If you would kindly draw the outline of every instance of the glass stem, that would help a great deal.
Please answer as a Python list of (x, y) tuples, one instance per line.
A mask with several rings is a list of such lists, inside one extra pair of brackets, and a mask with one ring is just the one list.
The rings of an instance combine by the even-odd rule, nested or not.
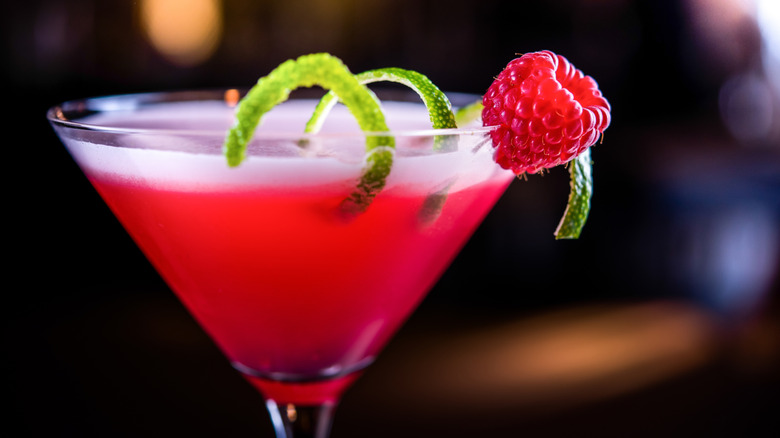
[(326, 403), (318, 405), (307, 405), (303, 406), (299, 405), (287, 404), (278, 405), (272, 400), (267, 400), (266, 405), (271, 417), (277, 438), (329, 438), (335, 405), (330, 403)]

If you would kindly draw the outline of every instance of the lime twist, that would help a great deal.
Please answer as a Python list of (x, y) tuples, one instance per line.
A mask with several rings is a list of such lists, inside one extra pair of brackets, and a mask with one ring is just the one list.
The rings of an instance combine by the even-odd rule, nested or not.
[[(456, 118), (449, 100), (443, 92), (425, 76), (415, 71), (398, 68), (381, 68), (357, 74), (356, 79), (362, 84), (366, 84), (385, 81), (406, 85), (418, 94), (428, 110), (430, 120), (434, 129), (450, 129), (457, 128)], [(337, 93), (331, 90), (320, 100), (305, 128), (306, 133), (315, 133), (320, 130), (327, 115), (339, 100)], [(437, 136), (433, 146), (437, 150), (450, 149), (454, 146), (450, 142), (457, 138), (453, 136)]]
[[(342, 101), (353, 115), (364, 132), (376, 133), (389, 131), (378, 100), (365, 84), (381, 81), (396, 82), (410, 87), (421, 97), (427, 108), (434, 129), (456, 128), (455, 116), (448, 98), (426, 77), (418, 72), (396, 68), (376, 69), (353, 76), (339, 59), (328, 54), (321, 53), (301, 56), (295, 60), (289, 60), (279, 66), (266, 76), (259, 79), (257, 83), (240, 102), (236, 115), (236, 122), (229, 132), (225, 144), (225, 153), (229, 166), (237, 166), (245, 159), (247, 146), (263, 115), (277, 105), (287, 100), (291, 91), (300, 87), (321, 86), (329, 91), (319, 102), (305, 129), (305, 133), (315, 133), (320, 130), (327, 115), (336, 103)], [(385, 135), (368, 135), (366, 139), (366, 165), (355, 190), (342, 204), (342, 211), (350, 216), (363, 212), (383, 187), (392, 165), (394, 144), (394, 137)], [(447, 149), (453, 136), (437, 136), (434, 147), (438, 149)], [(447, 194), (436, 193), (437, 204), (442, 205)]]
[[(248, 144), (263, 115), (279, 104), (287, 100), (294, 89), (317, 85), (335, 92), (353, 115), (364, 132), (387, 132), (388, 128), (379, 103), (374, 94), (361, 84), (339, 59), (325, 53), (318, 53), (302, 56), (294, 60), (288, 60), (277, 67), (266, 76), (259, 79), (257, 83), (240, 102), (235, 116), (236, 122), (227, 135), (224, 148), (225, 155), (230, 166), (238, 166), (245, 158)], [(366, 136), (366, 165), (355, 190), (342, 204), (343, 210), (348, 213), (359, 213), (365, 210), (379, 191), (383, 188), (393, 162), (394, 139), (389, 136)]]
[(472, 103), (462, 107), (458, 108), (455, 112), (455, 117), (456, 123), (460, 126), (462, 126), (480, 118), (481, 118), (481, 115), (483, 107), (481, 100), (479, 100)]
[(590, 209), (591, 199), (593, 191), (592, 166), (590, 148), (586, 150), (569, 163), (570, 181), (570, 193), (566, 209), (562, 218), (555, 232), (556, 239), (578, 239), (585, 224)]
[[(383, 68), (363, 72), (355, 76), (362, 85), (383, 81), (399, 83), (408, 87), (418, 94), (427, 108), (430, 120), (434, 129), (452, 129), (457, 128), (456, 115), (453, 111), (451, 103), (443, 92), (425, 76), (415, 71), (398, 68)], [(424, 201), (418, 217), (422, 224), (430, 224), (439, 216), (448, 196), (448, 192), (452, 182), (451, 180), (444, 188), (428, 195)], [(315, 133), (320, 130), (328, 113), (340, 100), (334, 91), (330, 91), (321, 98), (306, 126), (305, 133)], [(457, 148), (458, 136), (450, 135), (437, 135), (434, 139), (434, 150), (441, 151), (449, 151)]]

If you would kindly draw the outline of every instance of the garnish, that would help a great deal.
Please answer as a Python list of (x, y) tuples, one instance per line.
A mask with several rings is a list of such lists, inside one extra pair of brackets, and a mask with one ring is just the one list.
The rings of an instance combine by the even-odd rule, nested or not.
[(480, 118), (483, 108), (484, 108), (481, 101), (475, 101), (475, 102), (459, 108), (455, 112), (455, 117), (456, 123), (460, 126), (465, 125)]
[[(393, 82), (405, 85), (418, 94), (428, 110), (430, 120), (434, 129), (457, 129), (456, 116), (453, 112), (451, 103), (443, 92), (425, 76), (415, 71), (398, 68), (383, 68), (363, 72), (355, 76), (362, 85), (383, 81)], [(439, 216), (448, 196), (448, 190), (452, 183), (451, 181), (446, 187), (427, 196), (418, 217), (422, 224), (430, 224)], [(306, 133), (315, 133), (320, 130), (328, 113), (335, 106), (339, 99), (334, 91), (329, 91), (319, 102), (305, 128)], [(437, 135), (434, 140), (434, 150), (442, 151), (456, 150), (458, 137), (453, 135)]]
[(598, 140), (610, 123), (610, 105), (602, 95), (595, 80), (572, 66), (565, 57), (546, 51), (524, 54), (511, 61), (490, 86), (483, 98), (482, 118), (484, 126), (498, 126), (491, 134), (496, 162), (504, 168), (512, 170), (515, 174), (536, 173), (544, 169), (567, 163), (577, 157), (582, 157), (569, 166), (571, 177), (571, 193), (565, 214), (556, 232), (556, 238), (578, 238), (588, 213), (592, 189), (590, 154), (582, 155)]
[(517, 174), (532, 173), (566, 163), (594, 144), (610, 123), (610, 105), (602, 95), (595, 80), (575, 68), (563, 57), (547, 51), (526, 54), (510, 62), (488, 89), (483, 98), (484, 109), (482, 115), (484, 126), (499, 126), (491, 135), (496, 152), (495, 159), (503, 167)]
[(570, 178), (570, 192), (566, 209), (562, 218), (555, 232), (556, 239), (578, 239), (588, 217), (593, 188), (591, 156), (589, 148), (582, 153), (578, 156), (569, 164)]
[[(342, 202), (342, 211), (352, 216), (363, 212), (384, 186), (392, 165), (395, 145), (393, 136), (380, 134), (389, 131), (378, 98), (365, 85), (380, 81), (398, 82), (412, 88), (425, 102), (434, 129), (455, 128), (482, 116), (483, 125), (496, 127), (490, 132), (496, 163), (516, 174), (537, 173), (545, 169), (568, 163), (571, 181), (571, 191), (564, 215), (555, 232), (556, 239), (578, 238), (589, 213), (593, 186), (590, 149), (611, 123), (610, 105), (602, 95), (595, 80), (575, 68), (563, 57), (547, 50), (523, 55), (511, 61), (495, 80), (481, 100), (453, 112), (450, 101), (428, 78), (418, 72), (397, 68), (376, 69), (353, 75), (339, 59), (325, 53), (306, 55), (283, 63), (259, 81), (239, 103), (235, 122), (226, 139), (224, 150), (229, 166), (237, 166), (245, 159), (247, 146), (263, 115), (287, 99), (293, 89), (317, 85), (328, 90), (315, 109), (305, 128), (306, 134), (320, 131), (326, 116), (339, 100), (346, 105), (366, 135), (366, 164), (352, 194)], [(447, 196), (448, 186), (428, 196), (420, 216), (426, 222), (437, 216)], [(438, 135), (433, 147), (440, 150), (449, 150), (449, 140), (457, 141), (455, 136)]]
[[(334, 91), (355, 117), (362, 130), (369, 132), (384, 132), (388, 130), (380, 105), (373, 93), (360, 83), (341, 61), (337, 58), (325, 53), (318, 53), (302, 56), (294, 60), (288, 60), (277, 67), (266, 76), (262, 77), (240, 102), (235, 116), (237, 120), (228, 133), (225, 143), (224, 152), (229, 166), (238, 166), (245, 158), (247, 146), (263, 115), (279, 104), (287, 100), (292, 90), (302, 87), (320, 86), (326, 89)], [(366, 136), (366, 165), (355, 190), (342, 204), (343, 211), (351, 214), (362, 212), (384, 186), (393, 161), (394, 139), (390, 136)]]
[[(362, 84), (366, 84), (384, 81), (394, 82), (405, 85), (417, 93), (426, 105), (434, 129), (445, 129), (457, 127), (454, 113), (450, 102), (446, 95), (425, 76), (415, 71), (398, 68), (383, 68), (364, 72), (356, 75), (357, 80)], [(321, 99), (306, 126), (305, 131), (309, 133), (317, 133), (321, 127), (325, 117), (332, 107), (338, 102), (339, 98), (334, 91), (330, 91)]]

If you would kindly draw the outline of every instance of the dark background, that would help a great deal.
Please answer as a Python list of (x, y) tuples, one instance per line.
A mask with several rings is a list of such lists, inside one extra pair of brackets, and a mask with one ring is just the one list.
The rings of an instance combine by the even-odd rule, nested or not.
[[(61, 101), (89, 96), (171, 89), (246, 87), (285, 59), (324, 50), (342, 58), (354, 72), (392, 65), (422, 71), (444, 90), (481, 94), (515, 53), (549, 49), (566, 56), (574, 65), (596, 78), (613, 107), (613, 124), (593, 151), (595, 187), (592, 212), (581, 240), (555, 241), (552, 234), (565, 205), (569, 181), (563, 168), (515, 182), (433, 291), (375, 364), (345, 396), (336, 418), (333, 437), (364, 436), (764, 436), (765, 427), (777, 426), (776, 411), (780, 403), (780, 313), (778, 307), (780, 255), (780, 109), (776, 59), (766, 53), (771, 37), (761, 25), (772, 2), (725, 0), (588, 0), (524, 1), (413, 0), (217, 1), (222, 25), (212, 51), (201, 54), (164, 54), (144, 32), (143, 1), (99, 0), (28, 0), (4, 5), (1, 16), (3, 76), (6, 115), (6, 197), (6, 242), (10, 243), (3, 308), (3, 398), (13, 405), (4, 424), (18, 436), (272, 436), (261, 398), (237, 375), (177, 302), (80, 173), (44, 119), (47, 108)], [(194, 2), (165, 27), (196, 20), (185, 15)]]

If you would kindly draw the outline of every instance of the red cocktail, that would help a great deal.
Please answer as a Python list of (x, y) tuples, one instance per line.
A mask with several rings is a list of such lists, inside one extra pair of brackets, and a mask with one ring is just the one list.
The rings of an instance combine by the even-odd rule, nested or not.
[[(271, 111), (249, 145), (247, 160), (238, 168), (227, 167), (221, 148), (234, 111), (220, 93), (183, 93), (112, 97), (67, 103), (50, 111), (50, 120), (77, 163), (171, 288), (231, 361), (262, 393), (271, 407), (279, 405), (310, 406), (330, 410), (346, 387), (374, 358), (429, 290), (515, 176), (494, 164), (488, 129), (476, 126), (454, 130), (431, 130), (424, 105), (398, 102), (382, 103), (395, 140), (394, 161), (385, 185), (365, 212), (355, 216), (341, 215), (338, 204), (353, 191), (362, 171), (366, 138), (347, 111), (337, 106), (320, 133), (302, 136), (302, 127), (312, 112), (315, 101), (290, 101)], [(448, 136), (451, 150), (438, 150), (433, 144)]]

